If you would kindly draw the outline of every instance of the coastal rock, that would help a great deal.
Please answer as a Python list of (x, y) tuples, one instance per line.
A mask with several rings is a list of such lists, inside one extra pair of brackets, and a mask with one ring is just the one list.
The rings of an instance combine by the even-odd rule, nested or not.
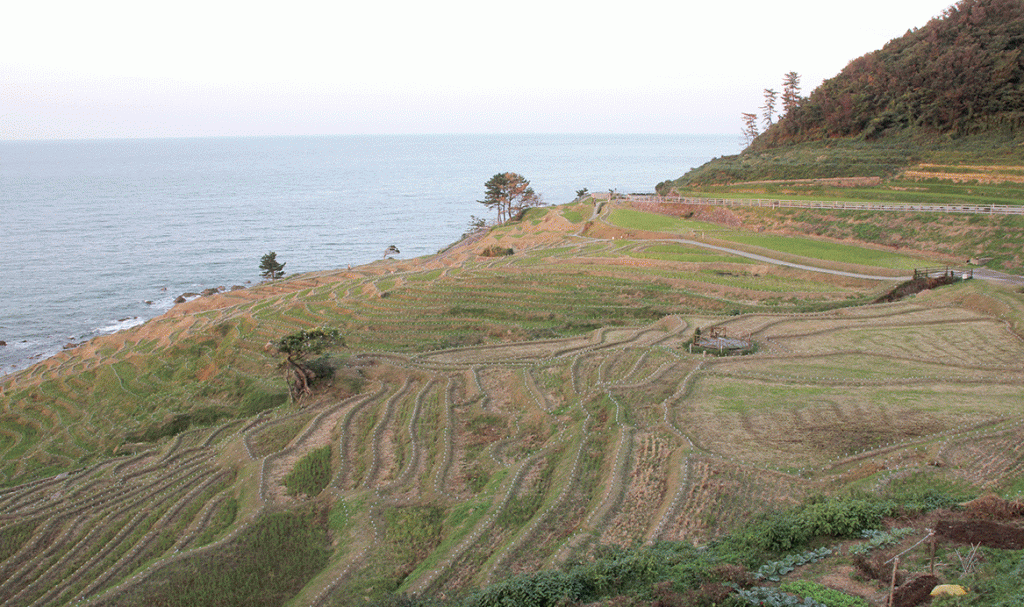
[(183, 296), (178, 296), (174, 301), (175, 304), (179, 304), (184, 303), (186, 302), (186, 298)]
[(219, 292), (217, 288), (211, 288), (213, 287), (205, 289), (201, 292), (202, 297), (203, 296), (208, 296), (216, 294)]
[(5, 346), (7, 345), (6, 341), (0, 340), (0, 346)]
[(233, 291), (246, 289), (246, 287), (242, 285), (233, 285), (230, 290)]

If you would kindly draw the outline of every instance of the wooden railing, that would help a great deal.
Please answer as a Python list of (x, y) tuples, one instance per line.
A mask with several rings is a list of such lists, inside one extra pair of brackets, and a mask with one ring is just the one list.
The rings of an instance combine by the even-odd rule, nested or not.
[(973, 269), (958, 269), (947, 267), (920, 268), (914, 270), (914, 280), (931, 277), (947, 277), (958, 278), (962, 280), (973, 278)]

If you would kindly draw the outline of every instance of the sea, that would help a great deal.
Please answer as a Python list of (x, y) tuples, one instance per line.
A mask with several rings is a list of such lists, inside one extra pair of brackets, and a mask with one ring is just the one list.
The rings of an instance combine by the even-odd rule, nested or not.
[(259, 261), (266, 252), (275, 252), (287, 275), (364, 264), (382, 258), (386, 248), (393, 244), (405, 259), (436, 253), (468, 231), (472, 216), (494, 219), (481, 203), (485, 182), (495, 174), (511, 171), (525, 176), (547, 205), (571, 202), (578, 191), (631, 193), (652, 192), (657, 183), (675, 178), (717, 156), (738, 153), (741, 146), (736, 135), (503, 134), (499, 135), (383, 135), (37, 141), (0, 141), (0, 342), (0, 375), (23, 369), (72, 345), (135, 326), (169, 310), (180, 294), (218, 287), (250, 286), (259, 282)]

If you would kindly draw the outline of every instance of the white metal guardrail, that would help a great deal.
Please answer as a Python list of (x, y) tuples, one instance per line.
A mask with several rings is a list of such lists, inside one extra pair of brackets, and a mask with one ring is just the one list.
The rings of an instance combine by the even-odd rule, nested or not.
[(845, 202), (837, 201), (810, 201), (759, 199), (739, 199), (669, 196), (643, 195), (616, 195), (616, 199), (624, 199), (629, 201), (662, 204), (680, 204), (714, 206), (738, 207), (794, 208), (878, 211), (923, 212), (1006, 215), (1024, 215), (1024, 206), (1004, 205), (943, 205)]

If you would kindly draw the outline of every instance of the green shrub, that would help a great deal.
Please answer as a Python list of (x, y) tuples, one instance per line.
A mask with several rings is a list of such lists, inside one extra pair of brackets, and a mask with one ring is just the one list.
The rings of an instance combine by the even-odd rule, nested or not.
[(305, 362), (305, 367), (314, 373), (313, 383), (318, 382), (325, 379), (329, 379), (334, 376), (336, 365), (335, 361), (328, 356), (322, 356)]
[(501, 247), (497, 245), (492, 245), (485, 248), (480, 254), (481, 256), (488, 257), (492, 257), (509, 256), (514, 254), (513, 248)]
[(846, 498), (842, 499), (829, 499), (768, 516), (746, 531), (753, 545), (766, 551), (780, 553), (804, 546), (817, 537), (855, 537), (867, 529), (874, 529), (880, 526), (883, 517), (895, 514), (896, 507), (890, 502)]

